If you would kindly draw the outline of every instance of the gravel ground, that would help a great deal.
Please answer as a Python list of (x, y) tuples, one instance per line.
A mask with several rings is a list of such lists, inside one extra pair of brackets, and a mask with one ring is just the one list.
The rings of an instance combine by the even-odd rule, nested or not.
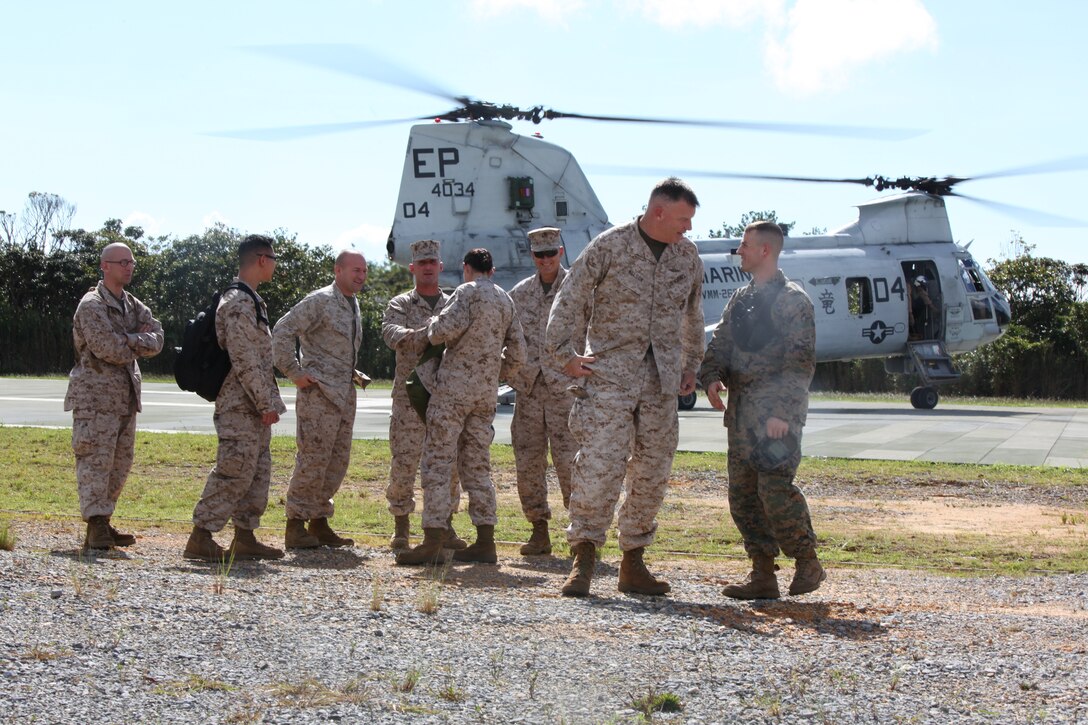
[[(664, 599), (616, 593), (616, 560), (598, 565), (593, 597), (578, 601), (557, 596), (569, 562), (555, 557), (520, 558), (513, 549), (501, 552), (499, 566), (453, 565), (440, 582), (425, 570), (394, 567), (389, 552), (375, 548), (302, 552), (273, 563), (237, 563), (225, 577), (215, 567), (180, 558), (185, 535), (147, 528), (127, 553), (80, 557), (75, 522), (16, 523), (17, 550), (0, 552), (0, 706), (7, 722), (441, 722), (620, 723), (643, 719), (635, 701), (648, 695), (675, 694), (683, 710), (652, 713), (652, 719), (669, 722), (1088, 722), (1088, 575), (962, 578), (895, 570), (834, 569), (818, 593), (771, 602), (739, 603), (720, 596), (722, 582), (742, 574), (742, 562), (650, 561), (651, 569), (672, 581), (673, 593)], [(784, 565), (780, 578), (785, 585), (793, 571)]]

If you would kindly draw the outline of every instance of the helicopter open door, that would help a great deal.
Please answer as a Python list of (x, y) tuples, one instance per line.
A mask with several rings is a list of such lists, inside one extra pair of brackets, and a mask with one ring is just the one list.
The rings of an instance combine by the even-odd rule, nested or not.
[(935, 386), (957, 380), (961, 376), (945, 346), (946, 316), (955, 316), (957, 305), (945, 305), (945, 296), (937, 266), (934, 260), (903, 260), (902, 267), (908, 288), (908, 358), (911, 370), (921, 384), (912, 390), (910, 398), (913, 407), (920, 409), (931, 409), (936, 406), (939, 396)]
[(944, 340), (945, 327), (944, 320), (944, 296), (936, 264), (931, 260), (909, 260), (901, 263), (908, 290), (907, 298), (908, 308), (908, 337), (909, 341), (926, 340)]

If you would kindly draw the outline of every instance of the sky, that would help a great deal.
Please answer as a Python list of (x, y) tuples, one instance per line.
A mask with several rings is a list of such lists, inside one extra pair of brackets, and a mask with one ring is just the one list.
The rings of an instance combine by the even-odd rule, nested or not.
[[(455, 2), (391, 0), (148, 3), (147, 1), (9, 3), (3, 12), (4, 39), (0, 46), (0, 211), (21, 212), (30, 191), (57, 193), (78, 207), (72, 226), (96, 230), (110, 217), (143, 227), (150, 234), (185, 238), (219, 221), (244, 232), (290, 231), (305, 243), (357, 248), (380, 260), (394, 213), (410, 123), (400, 123), (292, 141), (249, 141), (213, 135), (228, 130), (429, 116), (449, 110), (450, 102), (415, 91), (277, 58), (253, 50), (254, 46), (350, 43), (453, 92), (489, 101), (593, 114), (872, 126), (925, 131), (912, 139), (893, 141), (564, 120), (515, 126), (516, 133), (537, 133), (575, 154), (614, 224), (638, 214), (660, 172), (709, 171), (832, 177), (977, 174), (1076, 157), (1082, 168), (1061, 173), (978, 180), (956, 188), (972, 196), (1086, 221), (1088, 62), (1080, 49), (1088, 4), (1051, 0), (1021, 3), (976, 0), (466, 0)], [(751, 210), (774, 210), (799, 231), (840, 228), (857, 218), (854, 206), (877, 195), (867, 187), (692, 178), (701, 202), (692, 236), (701, 237)], [(948, 206), (953, 235), (982, 262), (1006, 256), (1017, 233), (1043, 256), (1088, 263), (1088, 228), (1038, 225), (1038, 219), (1009, 217), (980, 204), (950, 198)], [(594, 172), (614, 166), (647, 168), (645, 176)]]

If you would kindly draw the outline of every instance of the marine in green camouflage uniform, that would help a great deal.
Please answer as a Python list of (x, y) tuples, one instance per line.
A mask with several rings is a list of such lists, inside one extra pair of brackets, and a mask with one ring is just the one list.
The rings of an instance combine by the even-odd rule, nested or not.
[[(747, 227), (739, 252), (742, 270), (753, 275), (752, 281), (732, 296), (707, 348), (698, 376), (713, 406), (725, 410), (725, 425), (728, 429), (728, 493), (731, 515), (743, 538), (745, 550), (753, 561), (753, 572), (746, 584), (727, 587), (725, 593), (736, 598), (778, 597), (773, 561), (780, 551), (799, 562), (791, 594), (805, 593), (818, 587), (824, 575), (816, 557), (816, 540), (806, 499), (793, 480), (801, 458), (800, 441), (808, 410), (808, 387), (815, 371), (815, 328), (812, 302), (799, 284), (787, 281), (777, 264), (783, 240), (781, 229), (773, 222), (757, 222)], [(754, 455), (757, 444), (764, 440), (788, 441), (790, 436), (798, 442), (794, 451), (772, 467)], [(728, 390), (727, 407), (720, 399), (723, 390)]]

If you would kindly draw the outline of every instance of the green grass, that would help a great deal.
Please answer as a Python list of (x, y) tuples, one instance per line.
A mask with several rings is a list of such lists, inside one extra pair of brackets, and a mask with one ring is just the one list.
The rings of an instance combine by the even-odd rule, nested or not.
[[(903, 489), (916, 486), (953, 495), (967, 486), (1088, 487), (1088, 470), (1019, 466), (1001, 466), (805, 458), (797, 477), (802, 487), (823, 481), (850, 485), (871, 495), (857, 494), (859, 513), (847, 514), (822, 508), (818, 500), (811, 505), (822, 557), (831, 563), (951, 570), (962, 569), (1017, 573), (1032, 571), (1088, 571), (1088, 509), (1056, 506), (1047, 531), (924, 534), (891, 524), (873, 531), (870, 514), (895, 505)], [(210, 435), (149, 433), (137, 432), (135, 463), (114, 518), (183, 533), (190, 526), (192, 511), (215, 459), (216, 439)], [(676, 555), (744, 558), (739, 535), (728, 514), (723, 455), (715, 453), (678, 453), (674, 464), (671, 489), (659, 516), (659, 528), (652, 555), (663, 558)], [(79, 516), (69, 430), (0, 427), (0, 500), (7, 526), (20, 519)], [(346, 483), (338, 494), (334, 526), (371, 545), (384, 547), (393, 528), (384, 495), (390, 462), (387, 441), (354, 440)], [(513, 472), (512, 448), (506, 445), (492, 446), (493, 471), (498, 491), (499, 521), (495, 534), (500, 541), (524, 542), (532, 529), (521, 514)], [(283, 436), (272, 439), (273, 481), (263, 527), (283, 531), (285, 488), (293, 467), (295, 439)], [(552, 532), (558, 557), (567, 554), (561, 531), (568, 521), (557, 495), (552, 496)], [(473, 533), (462, 498), (462, 511), (454, 517), (457, 529), (471, 538)], [(605, 549), (605, 556), (618, 556), (614, 533)], [(419, 519), (413, 518), (413, 529), (419, 535)], [(985, 518), (987, 509), (980, 507), (977, 515)]]
[(2, 521), (0, 524), (0, 550), (12, 551), (15, 547), (17, 539), (15, 534), (8, 521)]
[[(1081, 408), (1088, 407), (1088, 401), (1041, 398), (1036, 399), (1026, 398), (994, 397), (948, 394), (940, 392), (940, 406), (956, 405), (986, 406), (999, 407), (1036, 407)], [(827, 391), (811, 393), (810, 400), (816, 402), (900, 403), (909, 402), (909, 393), (904, 392), (868, 393), (843, 393)]]

